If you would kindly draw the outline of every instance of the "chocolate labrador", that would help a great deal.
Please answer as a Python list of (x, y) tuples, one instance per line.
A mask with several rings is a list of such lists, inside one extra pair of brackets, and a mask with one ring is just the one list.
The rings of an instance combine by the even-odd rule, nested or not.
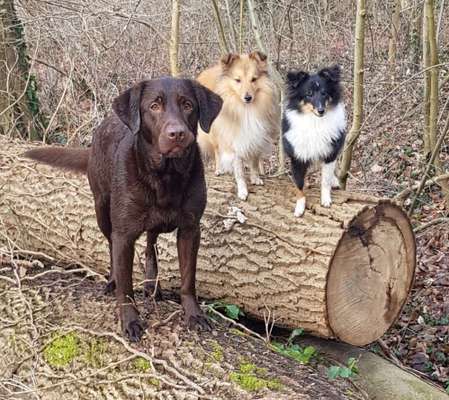
[(195, 279), (197, 256), (200, 240), (200, 222), (206, 203), (206, 187), (203, 166), (196, 140), (198, 122), (203, 130), (208, 132), (222, 105), (221, 98), (196, 82), (185, 79), (162, 78), (140, 82), (117, 97), (112, 106), (114, 113), (105, 118), (94, 134), (91, 149), (46, 148), (29, 150), (24, 156), (58, 167), (87, 173), (94, 199), (98, 226), (109, 242), (111, 268), (107, 291), (115, 290), (124, 334), (132, 341), (140, 340), (144, 329), (134, 302), (132, 274), (135, 241), (143, 232), (147, 232), (145, 294), (160, 293), (155, 281), (158, 273), (155, 246), (159, 234), (177, 229), (177, 243), (181, 280), (181, 301), (187, 325), (207, 327), (208, 323), (197, 302), (195, 291)]

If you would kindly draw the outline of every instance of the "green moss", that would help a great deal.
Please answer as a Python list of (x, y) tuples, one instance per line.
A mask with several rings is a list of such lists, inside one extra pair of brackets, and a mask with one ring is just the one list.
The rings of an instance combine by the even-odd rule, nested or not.
[(224, 360), (223, 348), (222, 347), (218, 342), (214, 341), (213, 343), (212, 341), (212, 350), (211, 355), (214, 361), (220, 363)]
[(245, 362), (240, 364), (239, 370), (231, 372), (229, 376), (230, 380), (238, 385), (243, 389), (247, 391), (252, 392), (258, 391), (265, 388), (273, 390), (278, 390), (282, 389), (282, 385), (278, 379), (271, 379), (266, 377), (267, 373), (266, 369), (257, 367), (255, 364)]
[(149, 382), (149, 384), (154, 386), (158, 388), (160, 388), (161, 384), (160, 380), (156, 378), (150, 378), (148, 382)]
[(151, 363), (147, 360), (142, 357), (137, 357), (133, 362), (133, 364), (134, 368), (142, 372), (146, 372), (147, 370), (151, 368)]
[(242, 337), (246, 337), (249, 335), (244, 332), (240, 330), (235, 328), (231, 328), (230, 330), (229, 328), (229, 332), (234, 335)]
[(74, 333), (71, 333), (55, 338), (50, 344), (45, 347), (43, 354), (45, 359), (48, 364), (53, 367), (64, 367), (70, 363), (79, 355), (80, 351), (80, 340), (78, 336)]

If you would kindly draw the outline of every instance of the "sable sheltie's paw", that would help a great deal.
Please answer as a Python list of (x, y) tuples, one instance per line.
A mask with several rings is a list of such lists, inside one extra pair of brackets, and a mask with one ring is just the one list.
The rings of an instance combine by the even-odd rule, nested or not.
[(238, 187), (238, 192), (237, 194), (239, 199), (246, 201), (248, 196), (248, 191), (246, 187), (240, 187), (239, 189)]
[(261, 186), (264, 184), (262, 179), (258, 176), (251, 176), (250, 179), (251, 184)]
[(323, 195), (321, 195), (321, 205), (324, 207), (329, 208), (331, 206), (332, 202), (330, 194), (329, 195), (325, 194)]
[(296, 217), (300, 217), (304, 214), (305, 210), (306, 202), (305, 197), (302, 198), (297, 200), (296, 205), (294, 212), (294, 216)]

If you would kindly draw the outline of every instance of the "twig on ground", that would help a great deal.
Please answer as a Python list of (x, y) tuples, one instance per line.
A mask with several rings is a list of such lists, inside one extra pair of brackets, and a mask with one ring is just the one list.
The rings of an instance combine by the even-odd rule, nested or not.
[(432, 226), (444, 223), (449, 223), (449, 218), (447, 217), (440, 217), (442, 218), (437, 218), (430, 221), (419, 226), (414, 229), (415, 234), (419, 233)]
[(248, 328), (242, 324), (239, 323), (232, 319), (227, 317), (214, 309), (214, 308), (209, 305), (204, 305), (206, 306), (202, 306), (208, 311), (211, 312), (226, 321), (230, 323), (239, 328), (251, 336), (252, 336), (265, 342), (265, 338), (256, 332), (253, 331)]
[(204, 395), (204, 389), (183, 375), (173, 367), (169, 366), (165, 360), (157, 359), (151, 357), (147, 354), (131, 347), (129, 343), (122, 337), (114, 333), (110, 332), (99, 332), (81, 327), (81, 326), (72, 325), (67, 327), (68, 330), (74, 330), (90, 334), (94, 336), (103, 337), (108, 337), (113, 339), (123, 345), (124, 348), (129, 352), (137, 356), (141, 357), (149, 362), (153, 371), (156, 371), (153, 365), (159, 365), (163, 367), (166, 371), (172, 374), (176, 377), (182, 381), (191, 388)]
[[(421, 183), (417, 183), (417, 184), (403, 190), (397, 194), (394, 198), (394, 199), (399, 201), (403, 201), (415, 190), (419, 188), (420, 184)], [(436, 177), (434, 177), (424, 182), (424, 188), (433, 184), (437, 184), (441, 181), (445, 180), (449, 180), (449, 173), (445, 173)]]
[(392, 352), (388, 346), (382, 339), (378, 339), (377, 342), (377, 343), (380, 347), (387, 358), (391, 360), (392, 362), (401, 367), (403, 367), (403, 365), (393, 352)]
[(182, 311), (180, 308), (172, 313), (165, 319), (161, 321), (159, 321), (155, 323), (149, 328), (154, 329), (155, 329), (161, 326), (165, 325), (171, 321), (175, 317), (181, 313)]

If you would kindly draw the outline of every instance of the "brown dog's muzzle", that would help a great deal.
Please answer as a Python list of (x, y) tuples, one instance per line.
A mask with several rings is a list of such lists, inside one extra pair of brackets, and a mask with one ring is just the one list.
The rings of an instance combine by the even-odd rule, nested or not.
[(192, 132), (184, 125), (176, 123), (168, 124), (161, 134), (159, 138), (159, 144), (160, 152), (164, 155), (168, 157), (180, 157), (183, 155), (184, 151), (194, 140), (194, 136)]

